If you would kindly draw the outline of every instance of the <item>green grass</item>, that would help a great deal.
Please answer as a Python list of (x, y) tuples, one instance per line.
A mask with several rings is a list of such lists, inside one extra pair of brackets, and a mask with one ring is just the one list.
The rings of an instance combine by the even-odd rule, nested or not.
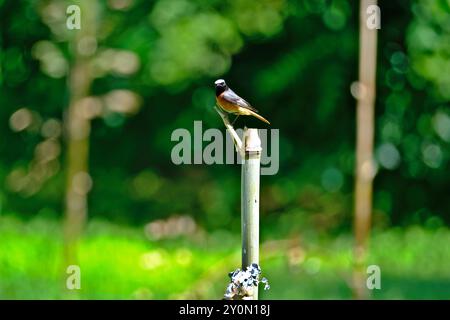
[[(73, 292), (64, 288), (66, 276), (62, 258), (63, 248), (61, 227), (58, 222), (36, 218), (28, 222), (23, 222), (9, 216), (0, 218), (0, 299), (179, 299), (183, 298), (220, 299), (228, 281), (227, 273), (239, 266), (240, 252), (240, 236), (219, 232), (210, 234), (199, 233), (190, 238), (154, 241), (147, 240), (142, 229), (124, 228), (96, 221), (90, 223), (79, 246), (79, 263), (81, 270), (81, 290)], [(368, 264), (377, 264), (381, 269), (381, 290), (374, 290), (371, 295), (377, 299), (450, 299), (450, 231), (445, 228), (430, 230), (417, 227), (405, 229), (393, 229), (374, 233), (371, 242), (371, 253)], [(333, 239), (302, 239), (302, 246), (294, 240), (265, 242), (261, 251), (263, 272), (271, 284), (271, 290), (260, 293), (263, 299), (348, 299), (352, 297), (350, 282), (352, 272), (351, 235), (346, 234)]]

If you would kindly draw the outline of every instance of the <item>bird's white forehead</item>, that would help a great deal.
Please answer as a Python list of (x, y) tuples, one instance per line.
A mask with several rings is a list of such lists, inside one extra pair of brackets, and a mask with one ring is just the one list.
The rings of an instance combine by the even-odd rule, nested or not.
[(225, 80), (221, 79), (219, 79), (215, 81), (215, 84), (218, 85), (225, 84)]

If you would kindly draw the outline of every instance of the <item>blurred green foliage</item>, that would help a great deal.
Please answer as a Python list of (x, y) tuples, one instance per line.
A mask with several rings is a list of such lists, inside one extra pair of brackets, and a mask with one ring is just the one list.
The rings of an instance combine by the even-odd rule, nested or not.
[[(116, 227), (108, 223), (96, 221), (90, 223), (80, 249), (81, 291), (61, 290), (65, 280), (62, 260), (61, 229), (59, 224), (38, 218), (24, 223), (10, 217), (3, 217), (0, 221), (0, 297), (12, 299), (70, 299), (74, 298), (89, 299), (219, 299), (224, 293), (228, 279), (227, 273), (240, 263), (239, 237), (221, 233), (201, 234), (169, 240), (149, 242), (140, 229)], [(352, 274), (352, 242), (349, 234), (333, 238), (303, 237), (303, 243), (263, 243), (264, 252), (261, 263), (264, 267), (264, 273), (272, 284), (270, 291), (260, 291), (263, 299), (348, 299), (353, 296), (349, 287)], [(373, 290), (374, 299), (447, 299), (450, 286), (448, 267), (450, 260), (450, 250), (448, 246), (437, 246), (436, 243), (449, 243), (450, 233), (446, 228), (430, 228), (410, 227), (405, 230), (397, 229), (375, 233), (372, 239), (372, 253), (368, 260), (369, 264), (375, 263), (380, 266), (382, 275), (381, 290)]]
[[(89, 216), (132, 227), (177, 216), (191, 216), (196, 227), (207, 232), (237, 236), (240, 229), (240, 168), (236, 165), (174, 165), (170, 159), (172, 131), (177, 128), (193, 129), (193, 120), (202, 120), (204, 129), (224, 127), (214, 108), (213, 80), (220, 77), (261, 111), (280, 132), (280, 172), (274, 176), (262, 176), (261, 205), (262, 240), (287, 238), (302, 234), (308, 237), (337, 236), (350, 230), (352, 219), (352, 195), (354, 175), (355, 103), (351, 88), (357, 78), (358, 44), (358, 1), (332, 0), (240, 0), (236, 1), (200, 0), (125, 0), (89, 1), (92, 10), (82, 10), (89, 2), (57, 0), (0, 1), (0, 216), (9, 212), (29, 220), (38, 216), (47, 221), (62, 218), (66, 163), (63, 121), (70, 95), (67, 83), (76, 49), (91, 59), (94, 80), (88, 105), (92, 121), (89, 162), (93, 185), (89, 198)], [(382, 15), (378, 46), (375, 155), (378, 169), (374, 189), (374, 225), (377, 230), (419, 224), (439, 228), (450, 223), (450, 173), (449, 166), (450, 148), (450, 2), (443, 0), (399, 0), (380, 3)], [(130, 267), (121, 256), (120, 263), (97, 253), (123, 249), (125, 254), (137, 258), (146, 251), (159, 252), (165, 262), (175, 258), (178, 245), (169, 241), (167, 252), (158, 251), (159, 243), (100, 235), (87, 236), (82, 245), (81, 259), (90, 265), (86, 285), (97, 288), (82, 297), (101, 297), (94, 292), (114, 292), (111, 297), (131, 297), (142, 288), (142, 296), (164, 298), (187, 289), (200, 274), (208, 269), (208, 263), (234, 251), (238, 245), (202, 247), (186, 246), (196, 263), (193, 270), (183, 272), (184, 281), (162, 285), (169, 277), (149, 277), (145, 271), (127, 272), (131, 278), (123, 279), (120, 273)], [(38, 233), (54, 225), (46, 221), (40, 225), (7, 224), (0, 234), (3, 240), (0, 296), (7, 291), (13, 297), (34, 297), (35, 288), (43, 288), (57, 276), (60, 251), (53, 232)], [(389, 282), (399, 282), (401, 288), (420, 287), (420, 280), (402, 280), (400, 273), (410, 265), (393, 265), (404, 250), (397, 242), (408, 238), (415, 243), (397, 263), (414, 263), (416, 250), (441, 250), (434, 243), (446, 243), (449, 234), (421, 232), (415, 241), (395, 229), (378, 235), (374, 255), (392, 266)], [(333, 277), (332, 271), (327, 285), (310, 292), (307, 277), (299, 275), (299, 286), (288, 290), (274, 289), (274, 297), (349, 297), (348, 288)], [(83, 15), (94, 15), (96, 38), (86, 40), (81, 48), (73, 48), (70, 44), (77, 31), (66, 29), (66, 7), (71, 4), (80, 4)], [(431, 269), (419, 263), (413, 273), (436, 268), (436, 281), (445, 277), (442, 266), (449, 263), (448, 252), (444, 261), (437, 258)], [(266, 263), (275, 280), (284, 273), (283, 257)], [(382, 293), (382, 297), (419, 297), (421, 289)], [(15, 291), (15, 283), (26, 273), (33, 291)], [(41, 275), (34, 259), (48, 261), (52, 275)], [(103, 287), (97, 282), (98, 276), (117, 279)], [(115, 264), (108, 275), (98, 269), (102, 263)], [(348, 253), (349, 247), (336, 247), (336, 259)], [(48, 297), (60, 297), (55, 284), (49, 288)], [(241, 117), (237, 122), (238, 127), (257, 123)], [(20, 238), (22, 228), (30, 229), (30, 237)], [(336, 293), (324, 294), (328, 286), (335, 286)], [(447, 277), (444, 281), (448, 293), (449, 281)]]

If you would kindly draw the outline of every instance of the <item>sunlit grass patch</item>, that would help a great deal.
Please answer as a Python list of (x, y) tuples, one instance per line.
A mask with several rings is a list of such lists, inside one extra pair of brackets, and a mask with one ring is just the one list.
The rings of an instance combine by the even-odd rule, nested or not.
[[(59, 299), (63, 298), (92, 299), (176, 299), (184, 298), (221, 299), (228, 280), (227, 273), (240, 267), (240, 236), (218, 232), (202, 235), (196, 238), (182, 237), (155, 241), (147, 238), (142, 228), (127, 228), (96, 221), (89, 224), (79, 246), (79, 264), (81, 271), (81, 289), (73, 293), (65, 288), (66, 271), (63, 260), (63, 237), (59, 222), (36, 218), (25, 223), (8, 216), (0, 218), (0, 299)], [(348, 299), (352, 297), (350, 286), (352, 267), (352, 237), (347, 233), (334, 238), (304, 238), (301, 244), (291, 240), (261, 241), (261, 264), (264, 274), (271, 282), (271, 289), (260, 294), (265, 299)], [(373, 297), (378, 299), (423, 298), (450, 298), (450, 276), (447, 269), (450, 264), (450, 248), (444, 244), (450, 243), (450, 231), (445, 228), (431, 230), (417, 227), (411, 227), (406, 229), (395, 228), (381, 232), (375, 230), (370, 241), (371, 250), (367, 263), (380, 266), (382, 278), (382, 289), (373, 291)]]

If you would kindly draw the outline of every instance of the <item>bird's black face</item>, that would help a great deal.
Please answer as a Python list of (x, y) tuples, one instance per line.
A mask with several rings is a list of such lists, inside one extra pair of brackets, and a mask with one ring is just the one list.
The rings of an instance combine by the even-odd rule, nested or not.
[(227, 86), (224, 80), (222, 79), (218, 79), (220, 80), (216, 80), (215, 82), (216, 96), (218, 96), (222, 93), (227, 89)]

